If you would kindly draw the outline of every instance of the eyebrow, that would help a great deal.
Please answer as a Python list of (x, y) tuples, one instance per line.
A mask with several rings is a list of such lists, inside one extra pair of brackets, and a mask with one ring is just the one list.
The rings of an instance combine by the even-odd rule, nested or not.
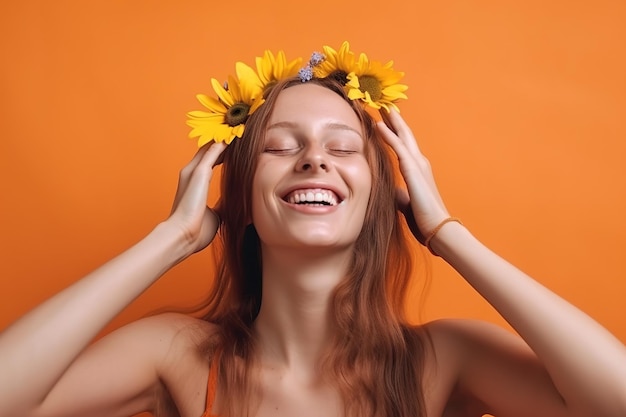
[[(329, 129), (338, 130), (350, 131), (355, 133), (361, 137), (363, 137), (361, 133), (355, 129), (343, 123), (335, 122), (329, 122), (324, 124), (324, 127)], [(293, 122), (287, 121), (277, 122), (272, 124), (268, 126), (267, 130), (278, 128), (286, 128), (293, 129), (298, 127), (298, 124)]]

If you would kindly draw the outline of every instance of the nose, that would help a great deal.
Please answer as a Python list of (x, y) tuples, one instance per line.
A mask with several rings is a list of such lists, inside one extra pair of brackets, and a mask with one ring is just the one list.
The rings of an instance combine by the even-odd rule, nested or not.
[(328, 171), (330, 166), (327, 160), (327, 155), (321, 146), (314, 144), (309, 144), (304, 150), (300, 159), (298, 160), (296, 170), (300, 172), (304, 172), (308, 171), (315, 172), (319, 170), (324, 171)]

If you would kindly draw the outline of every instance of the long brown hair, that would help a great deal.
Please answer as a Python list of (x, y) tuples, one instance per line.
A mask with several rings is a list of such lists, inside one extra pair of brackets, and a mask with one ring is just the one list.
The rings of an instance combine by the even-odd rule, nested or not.
[[(424, 416), (422, 377), (426, 337), (416, 328), (407, 323), (404, 307), (412, 270), (412, 254), (408, 248), (406, 232), (396, 206), (393, 167), (388, 149), (376, 131), (373, 118), (358, 104), (348, 99), (341, 84), (329, 78), (309, 81), (333, 91), (346, 100), (360, 119), (366, 142), (367, 155), (372, 174), (372, 189), (363, 227), (355, 243), (354, 254), (347, 278), (335, 288), (331, 307), (337, 336), (323, 363), (324, 376), (338, 388), (344, 402), (346, 416)], [(262, 151), (265, 132), (272, 110), (281, 91), (301, 83), (300, 79), (289, 79), (278, 83), (267, 93), (266, 102), (247, 121), (244, 137), (233, 142), (225, 152), (221, 188), (220, 212), (222, 223), (218, 236), (213, 244), (219, 269), (207, 306), (206, 320), (218, 325), (219, 333), (205, 344), (205, 351), (210, 355), (219, 354), (219, 386), (223, 416), (240, 417), (253, 413), (259, 400), (255, 372), (255, 341), (252, 327), (262, 302), (261, 249), (259, 237), (250, 221), (251, 215), (252, 180), (257, 166), (257, 157)]]

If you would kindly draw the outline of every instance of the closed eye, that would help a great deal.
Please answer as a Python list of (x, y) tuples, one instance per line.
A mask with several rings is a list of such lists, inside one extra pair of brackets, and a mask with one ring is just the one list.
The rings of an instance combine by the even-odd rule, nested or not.
[(263, 152), (278, 155), (283, 155), (292, 154), (298, 152), (299, 148), (265, 148)]
[(359, 152), (355, 150), (345, 149), (329, 149), (329, 153), (330, 152), (337, 155), (349, 155), (358, 153)]

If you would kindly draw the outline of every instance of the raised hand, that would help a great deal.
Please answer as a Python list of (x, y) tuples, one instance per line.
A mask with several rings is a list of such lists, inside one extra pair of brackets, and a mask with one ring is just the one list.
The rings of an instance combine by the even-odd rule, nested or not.
[(434, 180), (430, 164), (426, 157), (422, 154), (411, 130), (399, 113), (392, 109), (390, 113), (380, 111), (384, 122), (379, 122), (377, 126), (384, 140), (391, 146), (398, 158), (401, 173), (407, 186), (407, 190), (399, 189), (396, 194), (399, 208), (405, 216), (408, 224), (416, 238), (424, 244), (424, 236), (428, 236), (443, 220), (450, 216), (442, 200)]
[(178, 185), (170, 216), (167, 221), (179, 227), (183, 233), (193, 253), (204, 249), (213, 239), (219, 227), (220, 219), (216, 212), (206, 205), (210, 181), (212, 177), (214, 167), (219, 161), (219, 157), (227, 146), (223, 143), (209, 143), (198, 150), (193, 158), (180, 172)]

